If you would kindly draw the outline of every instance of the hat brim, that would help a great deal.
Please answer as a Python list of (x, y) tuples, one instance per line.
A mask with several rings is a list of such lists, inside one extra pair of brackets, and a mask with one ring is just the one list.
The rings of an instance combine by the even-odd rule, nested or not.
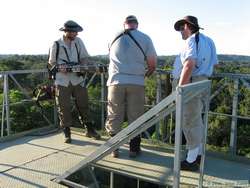
[(187, 21), (189, 20), (182, 19), (180, 20), (178, 20), (174, 25), (174, 27), (176, 31), (180, 31), (180, 27), (186, 23), (188, 23), (198, 28), (199, 29), (204, 29), (202, 28), (201, 27), (194, 24), (194, 23)]
[(186, 23), (188, 23), (186, 20), (182, 19), (180, 20), (178, 20), (174, 25), (174, 27), (176, 31), (180, 31), (180, 27)]
[(63, 27), (58, 30), (62, 31), (66, 31), (75, 32), (79, 32), (83, 31), (83, 28), (81, 27), (77, 27), (71, 28)]

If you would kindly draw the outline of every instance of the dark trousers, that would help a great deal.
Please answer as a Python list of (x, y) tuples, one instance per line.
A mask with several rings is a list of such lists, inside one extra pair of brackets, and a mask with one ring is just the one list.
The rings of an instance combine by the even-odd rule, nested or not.
[(136, 152), (140, 151), (140, 147), (141, 139), (140, 135), (136, 136), (135, 138), (131, 139), (129, 144), (130, 146), (130, 151), (135, 152)]
[(81, 117), (84, 122), (86, 122), (89, 117), (88, 102), (88, 98), (87, 89), (79, 84), (79, 85), (74, 86), (71, 84), (67, 87), (57, 85), (56, 90), (56, 100), (60, 122), (60, 126), (63, 128), (72, 126), (72, 122), (71, 105), (71, 97), (73, 96), (75, 99), (75, 103)]

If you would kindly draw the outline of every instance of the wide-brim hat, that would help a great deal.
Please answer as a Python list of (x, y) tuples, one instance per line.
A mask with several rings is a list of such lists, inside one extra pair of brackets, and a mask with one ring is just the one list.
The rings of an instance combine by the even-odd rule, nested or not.
[(200, 27), (198, 23), (198, 19), (196, 17), (192, 16), (185, 16), (184, 18), (177, 21), (174, 25), (174, 27), (176, 31), (180, 31), (180, 27), (186, 23), (188, 23), (192, 25), (198, 29), (204, 29)]
[(83, 29), (80, 25), (75, 22), (71, 20), (67, 21), (63, 24), (65, 25), (58, 30), (62, 31), (66, 31), (79, 32), (83, 31)]

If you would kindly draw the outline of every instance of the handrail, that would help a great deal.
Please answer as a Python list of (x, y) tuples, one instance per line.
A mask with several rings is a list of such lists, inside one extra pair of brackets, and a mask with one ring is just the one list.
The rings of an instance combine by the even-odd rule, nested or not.
[(203, 81), (197, 82), (177, 87), (176, 102), (176, 116), (175, 137), (175, 147), (174, 168), (174, 179), (173, 186), (174, 188), (178, 188), (180, 185), (180, 158), (181, 154), (182, 136), (182, 131), (184, 115), (183, 107), (189, 100), (195, 98), (193, 97), (198, 96), (202, 95), (204, 97), (205, 109), (204, 114), (203, 121), (205, 125), (204, 131), (202, 139), (202, 156), (200, 168), (200, 176), (199, 187), (201, 188), (203, 185), (204, 164), (205, 156), (205, 151), (207, 132), (208, 115), (209, 103), (211, 85), (211, 81), (205, 80)]
[[(41, 73), (47, 73), (47, 69), (38, 69), (34, 70), (18, 70), (4, 71), (0, 71), (0, 76), (4, 79), (3, 90), (4, 95), (3, 96), (3, 101), (2, 105), (0, 105), (2, 108), (2, 114), (1, 133), (1, 137), (5, 136), (4, 135), (4, 128), (5, 130), (4, 124), (6, 119), (7, 124), (6, 128), (8, 137), (10, 134), (10, 126), (11, 128), (10, 121), (10, 117), (9, 112), (10, 114), (9, 108), (10, 106), (18, 104), (19, 103), (10, 103), (9, 100), (9, 79), (7, 78), (11, 78), (24, 95), (26, 98), (25, 103), (28, 99), (28, 101), (34, 103), (36, 102), (29, 94), (21, 85), (15, 78), (14, 75), (22, 74)], [(38, 108), (39, 111), (42, 116), (47, 122), (49, 125), (53, 125), (52, 124), (48, 118), (44, 115), (42, 109)], [(58, 125), (57, 124), (57, 115), (56, 108), (54, 105), (54, 126)], [(97, 75), (95, 74), (94, 74), (88, 84), (90, 84), (95, 76)], [(102, 110), (104, 108), (105, 103), (102, 103)], [(104, 119), (103, 117), (102, 127), (104, 127)], [(100, 101), (104, 101), (104, 94), (102, 100)], [(21, 101), (22, 104), (25, 101)], [(103, 110), (103, 113), (104, 115), (104, 110)], [(103, 73), (100, 74), (103, 75)]]
[[(250, 74), (244, 74), (224, 73), (214, 73), (211, 78), (228, 78), (232, 80), (239, 79), (240, 83), (242, 83), (245, 87), (249, 87)], [(18, 70), (4, 71), (0, 71), (0, 75), (2, 76), (2, 80), (5, 77), (7, 80), (6, 76), (10, 75), (11, 80), (14, 76), (13, 75), (23, 74), (40, 73), (47, 73), (47, 69), (37, 69), (33, 70)], [(106, 93), (105, 78), (104, 74), (101, 74), (102, 78), (101, 83), (102, 88), (101, 91), (101, 99), (99, 102), (101, 101), (102, 105), (102, 118), (101, 122), (102, 124), (102, 128), (104, 128), (105, 118)], [(237, 119), (249, 119), (250, 117), (246, 116), (238, 115), (237, 110), (232, 114), (226, 114), (214, 112), (209, 112), (209, 115), (219, 115), (219, 116), (223, 115), (228, 117), (232, 117), (232, 130), (234, 126), (235, 127)], [(157, 91), (156, 103), (160, 102), (161, 100), (161, 93), (163, 88), (161, 88), (161, 77), (157, 76)], [(8, 103), (8, 105), (4, 104), (0, 105), (2, 109), (2, 119), (6, 116), (8, 116), (9, 110), (5, 110), (7, 107), (13, 105), (12, 103)], [(225, 83), (222, 87), (218, 88), (212, 96), (211, 95), (212, 98), (219, 94), (222, 89), (229, 86), (229, 84), (232, 84), (226, 79), (222, 79), (226, 82)], [(171, 71), (158, 69), (157, 68), (156, 73), (158, 75), (170, 74)], [(231, 145), (230, 145), (233, 156), (235, 154), (236, 143), (231, 141)], [(231, 140), (236, 140), (236, 132), (232, 132), (231, 135)], [(158, 139), (159, 137), (159, 123), (156, 130), (156, 134)], [(237, 105), (234, 105), (234, 109), (237, 109)], [(238, 93), (236, 87), (235, 95)], [(3, 136), (3, 129), (1, 132), (1, 136)], [(6, 101), (8, 95), (5, 95)], [(171, 134), (170, 136), (166, 137), (167, 138), (171, 138)], [(4, 122), (2, 120), (2, 128)], [(11, 125), (7, 127), (9, 129)], [(10, 123), (9, 121), (8, 124)]]
[(45, 69), (34, 69), (30, 70), (16, 70), (4, 71), (0, 71), (0, 75), (4, 75), (15, 74), (20, 74), (35, 73), (47, 73), (47, 70)]
[[(36, 73), (47, 73), (47, 69), (34, 69), (30, 70), (14, 70), (4, 71), (0, 71), (0, 75), (13, 74), (19, 74)], [(237, 78), (241, 78), (250, 79), (250, 74), (231, 73), (213, 73), (212, 78), (216, 77), (220, 77)], [(172, 71), (168, 70), (159, 69), (157, 67), (156, 71), (157, 73), (162, 74), (171, 74), (171, 72)]]
[[(82, 160), (82, 161), (72, 168), (68, 170), (62, 175), (56, 178), (55, 181), (59, 183), (69, 183), (68, 177), (77, 171), (89, 166), (92, 163), (94, 163), (106, 156), (121, 146), (126, 143), (131, 139), (143, 132), (163, 118), (172, 113), (175, 109), (176, 104), (176, 122), (177, 120), (176, 129), (175, 146), (174, 169), (174, 176), (173, 187), (178, 188), (180, 184), (180, 160), (181, 142), (182, 128), (183, 120), (182, 122), (183, 112), (182, 114), (183, 105), (189, 101), (196, 96), (205, 93), (207, 94), (206, 101), (208, 101), (209, 97), (211, 81), (202, 81), (178, 87), (176, 92), (174, 92), (141, 116), (133, 122), (126, 128), (122, 130), (117, 134), (95, 150), (94, 152)], [(204, 159), (204, 155), (205, 149), (203, 149), (203, 162), (200, 168), (201, 176), (200, 174), (201, 179), (199, 187), (202, 187), (203, 179)], [(206, 102), (206, 111), (208, 111), (208, 102)], [(203, 141), (203, 145), (205, 145), (206, 140), (204, 137)], [(207, 125), (207, 119), (205, 116), (206, 123)], [(203, 134), (206, 136), (206, 133)]]
[[(234, 80), (235, 91), (233, 108), (234, 110), (232, 115), (225, 114), (213, 112), (210, 112), (210, 114), (221, 115), (232, 117), (232, 129), (230, 130), (236, 130), (237, 128), (237, 118), (248, 119), (249, 119), (249, 117), (241, 116), (237, 115), (237, 105), (238, 101), (237, 97), (239, 88), (238, 87), (239, 81), (242, 81), (245, 86), (249, 85), (245, 79), (250, 79), (250, 75), (248, 74), (242, 74), (222, 73), (217, 73), (212, 76), (212, 78), (217, 77), (226, 77)], [(12, 78), (14, 74), (20, 74), (41, 73), (45, 73), (48, 71), (45, 69), (39, 69), (35, 70), (20, 70), (6, 71), (2, 71), (1, 70), (0, 75), (3, 75), (4, 80), (4, 87), (6, 91), (7, 92), (4, 92), (5, 99), (9, 98), (8, 97), (8, 77), (9, 75), (11, 79)], [(143, 128), (138, 128), (138, 132), (133, 132), (133, 134), (125, 135), (129, 137), (125, 137), (127, 138), (131, 138), (136, 134), (139, 132), (142, 132), (149, 126), (156, 123), (160, 118), (164, 117), (168, 114), (173, 111), (173, 106), (172, 108), (170, 104), (168, 111), (157, 112), (160, 114), (158, 116), (154, 118), (147, 122), (141, 124), (145, 127)], [(231, 131), (231, 135), (230, 146), (232, 153), (233, 154), (235, 154), (236, 148), (236, 139), (237, 141), (236, 132)], [(9, 113), (8, 107), (12, 104), (5, 100), (2, 106), (3, 110), (2, 111), (2, 120), (4, 115), (7, 119), (8, 121), (9, 117), (7, 117)], [(104, 74), (102, 74), (102, 96), (101, 101), (107, 101), (105, 100), (105, 96), (104, 85), (105, 85)], [(103, 102), (102, 111), (102, 127), (103, 129), (104, 119), (104, 106), (105, 104)], [(170, 71), (157, 70), (156, 74), (168, 74), (169, 72)], [(113, 143), (114, 145), (113, 149), (118, 147), (124, 143), (125, 142), (120, 142), (118, 143)], [(187, 92), (187, 97), (191, 97), (196, 94), (192, 92)], [(3, 136), (3, 120), (2, 123), (1, 136)], [(105, 150), (104, 155), (112, 151), (110, 150)], [(8, 134), (10, 129), (10, 125), (7, 125), (8, 132)], [(190, 88), (195, 87), (196, 86), (189, 85)], [(98, 157), (103, 158), (103, 154)], [(203, 160), (202, 159), (204, 165), (204, 158)], [(6, 122), (9, 124), (9, 121)], [(151, 108), (154, 109), (156, 108)], [(98, 159), (100, 158), (95, 158)]]

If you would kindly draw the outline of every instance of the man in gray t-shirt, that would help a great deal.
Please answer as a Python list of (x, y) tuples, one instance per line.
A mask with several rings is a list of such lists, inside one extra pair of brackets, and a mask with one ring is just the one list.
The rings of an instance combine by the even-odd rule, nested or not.
[[(125, 19), (124, 26), (124, 31), (123, 31), (117, 35), (111, 44), (109, 57), (110, 61), (108, 73), (109, 77), (107, 82), (108, 90), (108, 101), (106, 127), (107, 132), (112, 136), (118, 133), (121, 129), (121, 125), (124, 121), (124, 117), (127, 113), (128, 124), (131, 123), (144, 113), (144, 100), (145, 96), (144, 85), (144, 77), (149, 76), (154, 72), (156, 65), (156, 61), (157, 57), (155, 49), (149, 36), (137, 30), (138, 26), (138, 22), (136, 16), (130, 15)], [(140, 151), (140, 135), (139, 135), (130, 141), (130, 157), (136, 157)], [(112, 157), (118, 157), (119, 153), (117, 150), (112, 153)], [(126, 114), (125, 112), (125, 106), (126, 107)]]

